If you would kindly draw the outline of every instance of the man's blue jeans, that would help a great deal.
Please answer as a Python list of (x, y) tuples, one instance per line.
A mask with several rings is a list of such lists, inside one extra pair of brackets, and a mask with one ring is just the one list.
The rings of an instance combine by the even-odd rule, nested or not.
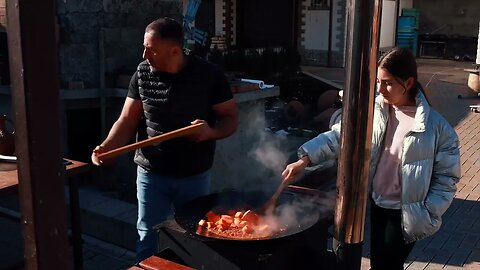
[(161, 223), (173, 215), (173, 209), (199, 196), (207, 195), (210, 190), (210, 182), (211, 170), (192, 176), (184, 178), (167, 177), (151, 171), (146, 170), (138, 166), (137, 171), (137, 188), (138, 210), (137, 228), (139, 236), (137, 243), (137, 249), (136, 260), (139, 262), (157, 253), (157, 235), (153, 227)]

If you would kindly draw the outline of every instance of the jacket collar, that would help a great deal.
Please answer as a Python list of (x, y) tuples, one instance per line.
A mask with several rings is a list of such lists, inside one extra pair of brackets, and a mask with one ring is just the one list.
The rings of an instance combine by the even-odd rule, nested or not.
[[(415, 132), (424, 132), (426, 129), (427, 121), (430, 111), (430, 107), (423, 93), (419, 90), (415, 98), (417, 107), (414, 124), (410, 131)], [(377, 103), (384, 118), (384, 119), (388, 119), (388, 113), (389, 105), (383, 101), (383, 96), (379, 95), (376, 99)]]
[(430, 111), (430, 107), (423, 93), (419, 90), (417, 94), (415, 100), (416, 98), (417, 110), (415, 116), (415, 123), (412, 128), (411, 131), (416, 132), (424, 132), (426, 129), (427, 122), (429, 115)]

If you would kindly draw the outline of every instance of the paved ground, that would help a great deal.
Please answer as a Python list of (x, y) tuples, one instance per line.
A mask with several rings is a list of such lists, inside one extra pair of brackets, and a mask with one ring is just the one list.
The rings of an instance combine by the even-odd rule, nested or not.
[(470, 97), (476, 94), (467, 87), (468, 73), (463, 71), (463, 67), (472, 68), (470, 64), (448, 61), (431, 61), (419, 61), (420, 79), (427, 89), (427, 93), (434, 107), (443, 114), (455, 128), (460, 139), (461, 147), (462, 176), (457, 186), (458, 190), (451, 206), (444, 217), (444, 223), (440, 231), (432, 237), (419, 242), (414, 249), (410, 257), (407, 269), (453, 269), (457, 268), (474, 269), (480, 269), (480, 168), (480, 114), (471, 112), (468, 106), (472, 104), (480, 104), (480, 98), (472, 99), (457, 99), (458, 95)]
[[(94, 238), (84, 234), (82, 238), (84, 242), (83, 246), (84, 270), (121, 270), (126, 269), (134, 263), (135, 254), (131, 251)], [(23, 252), (21, 232), (17, 221), (8, 218), (0, 217), (0, 269), (4, 270), (17, 270), (24, 269), (23, 264)], [(73, 269), (73, 259), (72, 250), (70, 247), (71, 261), (72, 265), (69, 269)]]
[[(419, 79), (426, 88), (427, 94), (434, 107), (443, 114), (456, 129), (461, 142), (462, 177), (458, 185), (458, 191), (454, 201), (444, 218), (444, 223), (440, 231), (434, 236), (418, 242), (411, 254), (406, 265), (406, 269), (480, 269), (480, 142), (480, 113), (471, 113), (468, 104), (480, 104), (480, 99), (457, 99), (458, 95), (471, 95), (475, 94), (467, 87), (467, 74), (463, 69), (472, 67), (471, 63), (436, 60), (429, 60), (419, 59)], [(84, 235), (84, 264), (86, 270), (105, 269), (125, 269), (132, 264), (134, 255), (131, 251), (92, 237)], [(17, 222), (0, 216), (0, 269), (23, 269), (21, 264), (23, 253), (20, 229)], [(119, 211), (118, 216), (124, 217), (124, 223), (133, 230), (134, 224), (135, 207), (110, 201), (91, 197), (91, 193), (81, 189), (80, 199), (82, 205), (96, 205), (100, 211), (101, 205), (108, 206), (108, 212), (122, 208), (127, 210)], [(341, 69), (327, 70), (320, 68), (308, 68), (310, 73), (329, 79), (329, 74), (333, 74), (331, 78), (336, 83), (342, 83)], [(367, 221), (366, 228), (366, 238), (364, 244), (364, 255), (362, 259), (362, 269), (369, 269), (369, 225)], [(82, 229), (87, 230), (88, 224), (84, 224)], [(107, 216), (107, 220), (113, 220), (113, 216)], [(126, 234), (133, 234), (130, 230)], [(110, 232), (114, 231), (111, 226)]]

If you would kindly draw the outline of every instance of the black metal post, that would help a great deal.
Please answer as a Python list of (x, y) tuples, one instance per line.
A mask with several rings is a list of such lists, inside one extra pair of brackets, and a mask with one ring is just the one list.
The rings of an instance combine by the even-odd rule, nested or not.
[(16, 150), (19, 180), (19, 192), (21, 211), (21, 220), (24, 242), (24, 255), (26, 269), (69, 269), (68, 256), (66, 207), (64, 189), (64, 170), (61, 155), (61, 147), (59, 121), (59, 94), (57, 65), (58, 61), (55, 25), (55, 0), (40, 1), (32, 0), (13, 0), (7, 2), (8, 36), (9, 56), (15, 129), (15, 146)]
[(368, 182), (373, 116), (374, 88), (376, 77), (376, 69), (382, 0), (348, 0), (347, 5), (347, 21), (346, 72), (346, 80), (343, 98), (343, 107), (341, 141), (337, 179), (337, 193), (334, 223), (334, 250), (337, 257), (337, 269), (355, 270), (361, 268), (361, 260), (368, 189)]
[(328, 46), (327, 61), (327, 65), (328, 67), (332, 67), (332, 37), (333, 27), (332, 29), (333, 23), (333, 1), (331, 0), (328, 2), (329, 8), (329, 23), (328, 30), (329, 28), (328, 35)]

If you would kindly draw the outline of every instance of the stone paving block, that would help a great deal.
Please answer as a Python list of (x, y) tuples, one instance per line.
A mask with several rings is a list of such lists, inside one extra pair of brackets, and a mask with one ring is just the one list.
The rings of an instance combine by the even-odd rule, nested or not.
[[(431, 262), (423, 269), (428, 270), (434, 270), (443, 269), (444, 267), (444, 263), (438, 262), (432, 262), (434, 261)], [(436, 260), (436, 256), (435, 258), (432, 260)]]
[(132, 210), (130, 210), (120, 214), (114, 217), (114, 218), (129, 224), (136, 226), (137, 219), (137, 215), (138, 216), (136, 207)]
[(4, 217), (0, 217), (0, 269), (16, 269), (18, 267), (23, 265), (23, 237), (22, 239), (20, 224), (17, 222)]
[(124, 248), (119, 247), (110, 243), (99, 240), (93, 237), (88, 236), (84, 236), (85, 242), (84, 246), (86, 250), (91, 250), (100, 251), (101, 254), (108, 254), (113, 257), (131, 262), (132, 264), (133, 262), (135, 257), (135, 253), (131, 251)]
[(468, 197), (469, 193), (468, 191), (462, 189), (461, 191), (457, 191), (456, 195), (455, 193), (455, 198), (458, 199), (464, 200)]
[(460, 192), (464, 187), (465, 189), (466, 183), (467, 182), (463, 176), (462, 176), (459, 181), (456, 185), (457, 186), (457, 190), (456, 193)]
[(445, 250), (455, 249), (459, 247), (461, 242), (462, 242), (466, 235), (466, 233), (456, 231), (452, 233), (451, 233), (448, 239), (441, 248), (442, 250), (447, 249)]
[(112, 218), (119, 215), (124, 213), (128, 213), (132, 211), (137, 211), (134, 209), (136, 209), (134, 205), (118, 200), (113, 199), (101, 204), (94, 208), (90, 209), (103, 216)]
[(463, 202), (458, 209), (454, 214), (454, 218), (457, 217), (463, 217), (467, 215), (467, 214), (476, 203), (477, 202), (475, 202), (468, 200), (464, 200)]
[(83, 259), (85, 260), (89, 260), (98, 255), (98, 252), (96, 252), (92, 250), (90, 250), (84, 243), (83, 248)]
[(465, 186), (468, 190), (472, 191), (478, 186), (478, 182), (476, 181), (474, 181), (475, 173), (472, 173), (472, 175), (469, 179), (465, 179), (468, 180), (464, 182)]
[(480, 269), (480, 250), (475, 250), (471, 252), (471, 253), (464, 264), (464, 269)]
[(461, 270), (464, 268), (460, 266), (455, 266), (447, 265), (442, 269), (449, 270)]
[(470, 209), (469, 214), (473, 216), (474, 217), (480, 217), (480, 202), (476, 201), (478, 202)]
[[(470, 169), (472, 168), (465, 168), (465, 170), (466, 170), (464, 174), (462, 174), (462, 182), (466, 184), (471, 182), (471, 181), (474, 177), (475, 176), (475, 172), (472, 172), (474, 171)], [(470, 189), (469, 191), (471, 191)]]
[(436, 250), (440, 250), (440, 249), (445, 243), (448, 240), (449, 236), (450, 235), (445, 233), (441, 231), (439, 232), (438, 232), (432, 236), (433, 238), (429, 245), (425, 249), (426, 251), (431, 248)]
[[(416, 254), (422, 252), (423, 252), (424, 248), (428, 246), (433, 239), (434, 237), (432, 236), (427, 238), (417, 241), (414, 246), (414, 247), (411, 252), (411, 254), (409, 257), (410, 257), (414, 256), (412, 254)], [(439, 231), (438, 233), (440, 233)]]
[(469, 263), (464, 265), (461, 269), (476, 270), (480, 269), (480, 262), (476, 261), (477, 262), (469, 262)]
[(452, 209), (451, 215), (452, 217), (448, 220), (452, 220), (453, 222), (453, 216), (460, 215), (461, 215), (461, 209), (465, 201), (466, 200), (462, 199), (454, 198), (450, 207), (452, 207), (455, 209)]
[(0, 260), (1, 262), (0, 269), (21, 269), (24, 264), (23, 255), (23, 250), (17, 249), (14, 250), (6, 244), (2, 242), (0, 242)]
[(102, 203), (104, 203), (110, 200), (108, 197), (99, 195), (97, 192), (81, 188), (79, 190), (79, 199), (80, 207), (83, 209), (87, 209), (87, 210), (98, 205)]
[(439, 264), (445, 265), (447, 262), (453, 255), (456, 251), (456, 248), (441, 247), (443, 248), (437, 252), (431, 262), (435, 262)]
[[(472, 166), (473, 172), (476, 174), (474, 178), (472, 179), (475, 179), (478, 183), (480, 176), (479, 174), (478, 176), (478, 172), (480, 172), (480, 158), (477, 158), (475, 162)], [(480, 152), (480, 150), (476, 149), (477, 153)]]
[(413, 259), (409, 259), (407, 258), (406, 262), (404, 264), (404, 269), (407, 269), (414, 261), (414, 257)]
[(475, 246), (479, 240), (480, 238), (480, 232), (472, 232), (467, 234), (466, 236), (460, 244), (459, 248), (471, 249), (475, 248)]
[(117, 269), (126, 269), (132, 265), (133, 263), (129, 261), (121, 260), (115, 257), (111, 256), (107, 253), (101, 254), (102, 253), (97, 253), (98, 255), (86, 261), (85, 266), (84, 268), (89, 270), (112, 269), (112, 270)]
[(467, 216), (469, 217), (466, 217), (462, 218), (457, 227), (456, 230), (460, 232), (469, 232), (471, 229), (476, 220), (476, 217), (472, 217), (468, 212)]
[(0, 230), (2, 233), (0, 240), (0, 245), (6, 245), (7, 248), (18, 249), (23, 249), (23, 239), (20, 224), (17, 222), (9, 219), (1, 218), (0, 223)]
[(454, 214), (455, 212), (460, 206), (462, 202), (462, 201), (454, 199), (451, 204), (450, 206), (444, 214), (443, 216), (444, 218), (445, 219), (450, 216)]
[(470, 250), (461, 248), (458, 248), (452, 256), (447, 263), (447, 265), (461, 267), (466, 261), (469, 256), (470, 256), (471, 252)]
[(410, 264), (407, 269), (410, 270), (423, 270), (429, 264), (431, 259), (433, 258), (434, 254), (430, 253), (426, 253), (424, 252), (414, 259), (416, 260)]
[[(441, 234), (444, 233), (448, 233), (452, 232), (456, 230), (456, 228), (460, 222), (460, 221), (456, 219), (451, 218), (449, 219), (444, 220), (444, 222), (440, 231), (433, 235), (433, 238), (435, 238)], [(448, 237), (448, 235), (445, 235), (445, 237)]]
[[(407, 258), (405, 262), (405, 264), (410, 265), (415, 259), (422, 251), (419, 247), (418, 249), (416, 243), (414, 247)], [(406, 267), (405, 265), (404, 268)]]
[(473, 191), (468, 195), (467, 200), (469, 200), (474, 201), (478, 203), (478, 202), (480, 198), (480, 189), (476, 188), (478, 189)]

